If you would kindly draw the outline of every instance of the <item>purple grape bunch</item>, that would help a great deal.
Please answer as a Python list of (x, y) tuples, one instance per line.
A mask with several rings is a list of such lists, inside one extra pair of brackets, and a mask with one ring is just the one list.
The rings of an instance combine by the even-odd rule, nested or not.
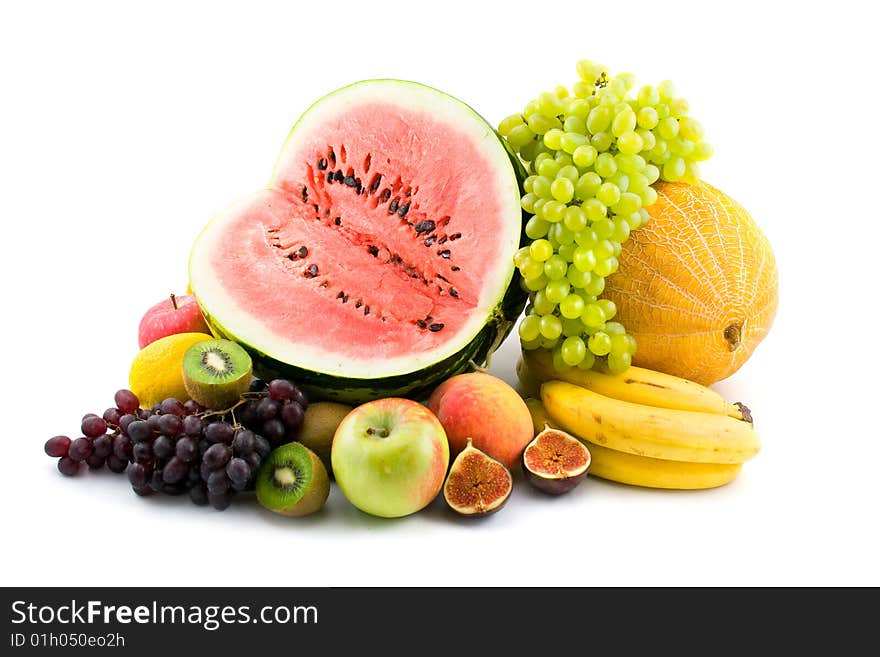
[(195, 504), (222, 510), (228, 507), (235, 493), (253, 490), (255, 477), (263, 460), (274, 447), (295, 439), (301, 428), (307, 399), (300, 389), (288, 379), (276, 379), (269, 382), (254, 378), (249, 390), (229, 409), (206, 409), (191, 400), (167, 399), (149, 409), (142, 409), (136, 395), (127, 389), (117, 391), (114, 398), (115, 406), (105, 410), (102, 416), (91, 413), (84, 416), (81, 423), (82, 436), (72, 440), (68, 436), (60, 435), (49, 439), (43, 448), (49, 456), (58, 458), (57, 468), (63, 475), (74, 476), (83, 470), (83, 463), (91, 470), (100, 470), (105, 466), (114, 473), (126, 473), (134, 492), (141, 496), (156, 494), (180, 495), (187, 494)]

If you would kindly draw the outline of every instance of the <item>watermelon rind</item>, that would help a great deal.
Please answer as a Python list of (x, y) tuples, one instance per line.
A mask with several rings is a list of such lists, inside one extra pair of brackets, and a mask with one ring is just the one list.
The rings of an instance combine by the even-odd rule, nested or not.
[[(451, 353), (431, 361), (432, 354), (419, 354), (419, 364), (408, 371), (389, 374), (375, 373), (368, 376), (349, 375), (340, 371), (327, 371), (332, 367), (321, 367), (321, 363), (296, 364), (282, 360), (267, 352), (265, 345), (247, 337), (220, 319), (200, 293), (200, 277), (193, 264), (199, 237), (190, 256), (190, 277), (195, 295), (200, 304), (207, 323), (216, 337), (232, 340), (242, 345), (252, 356), (255, 375), (265, 379), (282, 377), (293, 380), (306, 391), (312, 399), (328, 399), (355, 404), (378, 398), (394, 396), (423, 399), (440, 381), (475, 367), (482, 367), (509, 334), (526, 303), (527, 295), (521, 284), (520, 276), (511, 259), (504, 274), (502, 299), (485, 315), (485, 320), (468, 342)], [(315, 109), (329, 98), (346, 91), (366, 86), (385, 90), (390, 85), (425, 91), (452, 102), (486, 126), (485, 140), (497, 143), (509, 162), (515, 181), (511, 194), (516, 196), (509, 203), (518, 207), (525, 173), (521, 163), (506, 143), (474, 109), (457, 99), (431, 87), (414, 82), (390, 79), (359, 81), (333, 92), (315, 102), (293, 126), (273, 170), (268, 189), (277, 189), (279, 170), (283, 169), (283, 161), (287, 145)], [(524, 227), (528, 215), (519, 209), (517, 213), (520, 246), (526, 242)], [(204, 228), (199, 238), (221, 217), (222, 213)]]

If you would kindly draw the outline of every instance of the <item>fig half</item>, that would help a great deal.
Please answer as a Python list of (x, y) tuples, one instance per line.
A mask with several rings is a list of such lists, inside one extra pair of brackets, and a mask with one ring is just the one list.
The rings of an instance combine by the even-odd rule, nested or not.
[(527, 446), (523, 454), (523, 469), (528, 481), (537, 488), (546, 493), (556, 495), (565, 493), (573, 489), (586, 477), (591, 461), (590, 452), (582, 442), (566, 432), (545, 426)]
[(465, 447), (458, 455), (453, 462), (443, 488), (444, 497), (451, 508), (462, 516), (477, 517), (484, 516), (495, 512), (505, 504), (512, 490), (513, 480), (511, 473), (505, 465), (474, 446), (469, 438)]

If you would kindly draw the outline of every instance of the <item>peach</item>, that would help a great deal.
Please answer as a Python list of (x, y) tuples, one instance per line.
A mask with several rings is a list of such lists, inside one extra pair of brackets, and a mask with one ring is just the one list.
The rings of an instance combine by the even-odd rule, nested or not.
[(534, 437), (533, 427), (528, 407), (516, 391), (503, 380), (486, 373), (474, 372), (451, 377), (435, 389), (428, 401), (428, 406), (440, 421), (447, 435), (452, 458), (464, 449), (468, 438), (472, 439), (473, 445), (504, 464), (512, 470), (519, 462), (524, 449)]

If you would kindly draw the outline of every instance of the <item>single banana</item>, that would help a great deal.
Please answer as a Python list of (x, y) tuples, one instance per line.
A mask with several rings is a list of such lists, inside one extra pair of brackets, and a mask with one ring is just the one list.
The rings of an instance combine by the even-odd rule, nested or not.
[(758, 436), (750, 423), (719, 414), (653, 407), (610, 398), (587, 389), (564, 381), (552, 380), (541, 385), (541, 399), (550, 417), (563, 429), (591, 443), (641, 456), (677, 461), (709, 463), (741, 463), (753, 457), (759, 450)]
[(591, 454), (590, 475), (625, 484), (654, 488), (686, 490), (698, 490), (719, 487), (732, 481), (740, 472), (742, 464), (723, 464), (673, 461), (640, 456), (606, 448), (592, 443), (586, 443)]
[(554, 367), (551, 354), (547, 349), (525, 350), (517, 364), (517, 373), (525, 394), (532, 394), (537, 381), (560, 380), (584, 387), (610, 398), (657, 407), (720, 414), (751, 422), (751, 415), (744, 405), (730, 403), (715, 391), (689, 380), (649, 369), (632, 366), (622, 374), (616, 375), (593, 370), (582, 370), (576, 367), (564, 372), (557, 372)]
[[(694, 463), (651, 458), (610, 449), (584, 440), (591, 454), (590, 475), (625, 484), (656, 488), (690, 490), (714, 488), (728, 483), (736, 477), (742, 468), (741, 464)], [(525, 400), (531, 414), (536, 433), (547, 426), (553, 427), (553, 423), (540, 400), (535, 398), (529, 398)]]
[(540, 399), (536, 397), (528, 397), (524, 400), (532, 418), (534, 433), (536, 434), (548, 427), (556, 429), (561, 428), (554, 425)]

